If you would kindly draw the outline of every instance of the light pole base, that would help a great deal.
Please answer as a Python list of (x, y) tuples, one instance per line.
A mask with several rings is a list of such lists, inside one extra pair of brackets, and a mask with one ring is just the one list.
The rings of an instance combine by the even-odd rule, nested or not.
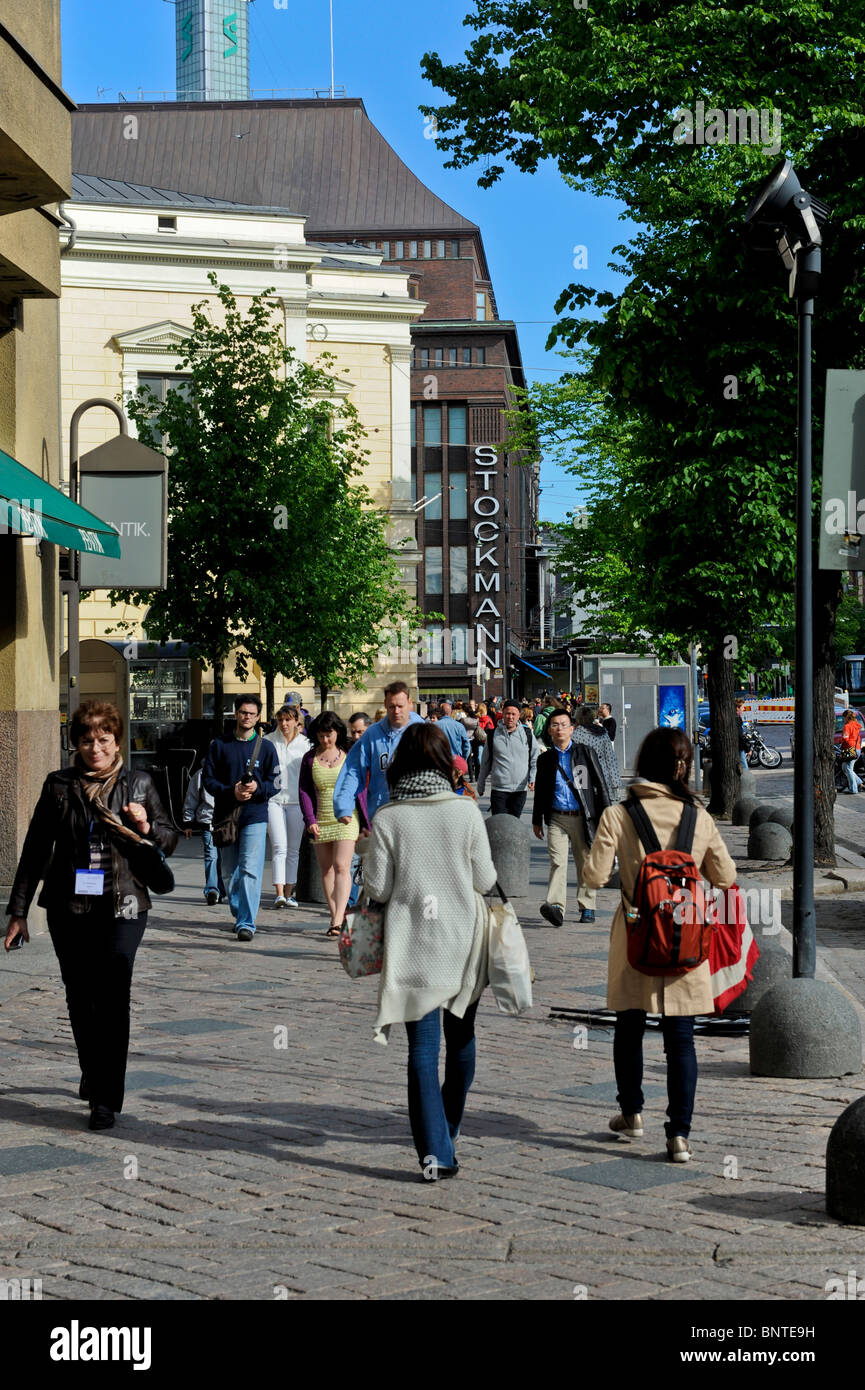
[(812, 978), (792, 978), (775, 984), (754, 1007), (750, 1025), (750, 1068), (753, 1075), (792, 1078), (828, 1078), (860, 1073), (862, 1066), (862, 1042), (859, 1018), (851, 1002), (833, 985)]
[(860, 1097), (847, 1108), (836, 1121), (828, 1140), (826, 1158), (826, 1207), (829, 1215), (848, 1224), (865, 1225), (865, 1097)]

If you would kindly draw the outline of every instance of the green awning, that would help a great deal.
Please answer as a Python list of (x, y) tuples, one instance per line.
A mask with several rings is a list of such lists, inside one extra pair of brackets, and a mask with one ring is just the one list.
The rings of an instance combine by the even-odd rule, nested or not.
[(0, 449), (0, 534), (11, 533), (51, 542), (61, 547), (121, 558), (120, 539), (116, 530), (108, 523), (69, 499), (66, 495)]

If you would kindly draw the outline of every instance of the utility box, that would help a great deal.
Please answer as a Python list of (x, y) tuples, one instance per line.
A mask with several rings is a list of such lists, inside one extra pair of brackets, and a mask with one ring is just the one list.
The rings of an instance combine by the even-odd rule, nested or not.
[(617, 722), (617, 730), (614, 744), (621, 770), (633, 774), (639, 748), (646, 734), (658, 726), (681, 728), (687, 735), (694, 726), (691, 691), (691, 669), (687, 664), (661, 666), (657, 658), (614, 653), (582, 656), (583, 698), (588, 703), (608, 703)]

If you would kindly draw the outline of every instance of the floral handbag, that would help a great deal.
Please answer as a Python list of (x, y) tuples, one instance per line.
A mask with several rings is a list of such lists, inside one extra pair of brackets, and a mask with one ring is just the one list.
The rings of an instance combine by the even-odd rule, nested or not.
[(363, 889), (356, 909), (347, 915), (346, 923), (338, 939), (339, 956), (344, 968), (352, 979), (381, 973), (383, 961), (385, 905), (368, 899)]

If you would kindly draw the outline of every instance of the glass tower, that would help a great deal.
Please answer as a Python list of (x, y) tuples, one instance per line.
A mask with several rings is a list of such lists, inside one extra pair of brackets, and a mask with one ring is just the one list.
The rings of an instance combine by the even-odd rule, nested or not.
[(249, 53), (247, 0), (176, 0), (176, 47), (177, 99), (186, 101), (243, 100), (249, 99)]

